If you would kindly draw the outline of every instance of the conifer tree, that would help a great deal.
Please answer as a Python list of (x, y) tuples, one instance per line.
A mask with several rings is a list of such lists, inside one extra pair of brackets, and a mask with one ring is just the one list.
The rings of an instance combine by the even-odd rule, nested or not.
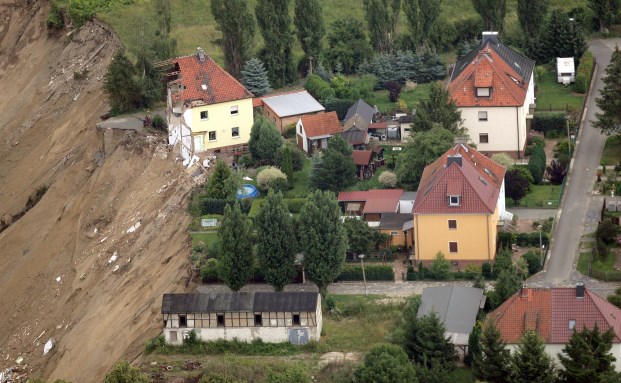
[(616, 45), (612, 54), (610, 62), (605, 70), (606, 76), (602, 79), (604, 86), (600, 91), (600, 97), (596, 99), (596, 103), (602, 113), (596, 113), (596, 121), (594, 121), (594, 127), (598, 128), (605, 134), (617, 134), (621, 133), (621, 52)]
[(293, 229), (293, 223), (286, 203), (281, 192), (274, 192), (270, 189), (264, 204), (255, 220), (257, 228), (257, 253), (260, 266), (265, 276), (266, 281), (278, 291), (282, 291), (285, 285), (291, 282), (295, 274), (295, 257), (293, 240), (295, 237)]
[(242, 212), (239, 203), (236, 202), (233, 206), (226, 205), (221, 225), (218, 232), (220, 276), (231, 290), (237, 291), (243, 287), (251, 277), (253, 273), (254, 256), (252, 250), (253, 245), (252, 232), (252, 227), (246, 216)]
[(480, 345), (481, 335), (482, 331), (480, 322), (477, 322), (469, 335), (468, 344), (467, 354), (464, 358), (464, 362), (466, 366), (471, 367), (473, 363), (475, 356), (480, 358), (481, 352), (481, 343)]
[(328, 141), (328, 148), (315, 163), (316, 166), (312, 168), (309, 181), (312, 188), (322, 190), (337, 192), (355, 183), (356, 167), (351, 156), (352, 150), (345, 140), (339, 135), (335, 135)]
[(209, 177), (206, 186), (206, 190), (208, 198), (222, 199), (226, 199), (230, 197), (230, 190), (227, 190), (226, 185), (226, 181), (231, 175), (231, 171), (224, 161), (217, 161), (215, 166), (214, 171)]
[(282, 151), (282, 156), (281, 169), (286, 176), (290, 186), (293, 181), (293, 172), (294, 174), (292, 156), (291, 150), (288, 145), (284, 145)]
[(259, 28), (265, 44), (259, 55), (265, 65), (267, 71), (271, 82), (276, 88), (281, 87), (294, 81), (296, 76), (295, 67), (293, 61), (293, 36), (291, 28), (291, 18), (289, 12), (289, 0), (258, 0), (255, 11)]
[(414, 369), (408, 358), (407, 354), (398, 346), (390, 344), (379, 344), (372, 347), (370, 351), (364, 356), (364, 364), (359, 367), (355, 372), (356, 382), (363, 383), (417, 383), (416, 374)]
[(414, 116), (413, 125), (416, 131), (430, 131), (434, 126), (439, 126), (455, 134), (463, 134), (463, 121), (461, 117), (461, 112), (454, 101), (451, 97), (448, 92), (443, 86), (436, 82), (432, 85), (428, 99), (421, 99), (417, 105), (417, 111)]
[(312, 57), (315, 63), (319, 63), (322, 50), (322, 42), (325, 34), (325, 30), (322, 12), (321, 2), (318, 0), (295, 0), (294, 18), (294, 22), (297, 29), (297, 37), (307, 58)]
[(506, 344), (502, 339), (499, 331), (492, 320), (484, 327), (481, 339), (481, 354), (474, 357), (474, 367), (476, 378), (492, 383), (505, 383), (510, 375), (510, 352), (506, 348)]
[(553, 362), (546, 352), (544, 343), (534, 331), (527, 331), (522, 338), (519, 344), (511, 357), (511, 366), (512, 372), (511, 379), (512, 383), (553, 383), (556, 379)]
[(310, 194), (300, 213), (300, 244), (304, 254), (303, 263), (305, 272), (309, 279), (317, 285), (322, 294), (326, 293), (327, 287), (339, 275), (345, 259), (346, 250), (348, 246), (346, 233), (340, 218), (341, 214), (335, 195), (331, 192), (315, 191)]
[(251, 49), (254, 41), (255, 23), (253, 16), (248, 9), (246, 0), (211, 0), (211, 11), (220, 31), (222, 32), (221, 44), (222, 44), (226, 69), (230, 74), (239, 79), (242, 71), (242, 67), (249, 58)]
[(418, 319), (415, 315), (406, 319), (403, 333), (402, 346), (415, 365), (419, 365), (429, 369), (433, 368), (438, 365), (451, 369), (453, 361), (455, 357), (455, 349), (449, 338), (446, 337), (444, 324), (440, 320), (434, 310), (430, 313)]
[(241, 73), (241, 82), (248, 90), (256, 96), (259, 97), (264, 95), (272, 90), (270, 84), (267, 72), (262, 61), (257, 58), (253, 58), (246, 62)]
[(136, 69), (125, 55), (122, 49), (116, 51), (104, 77), (104, 90), (108, 97), (113, 112), (120, 113), (126, 112), (139, 107), (140, 101), (140, 87), (135, 78), (136, 74)]
[(558, 354), (559, 360), (563, 368), (559, 372), (560, 381), (566, 383), (573, 383), (586, 382), (601, 383), (611, 381), (615, 374), (614, 365), (615, 358), (612, 354), (611, 351), (614, 334), (611, 329), (605, 332), (601, 333), (596, 323), (591, 331), (584, 326), (581, 332), (575, 331), (563, 350), (563, 352)]
[(536, 59), (540, 63), (552, 62), (558, 57), (573, 57), (580, 58), (587, 48), (582, 30), (575, 20), (570, 20), (567, 14), (559, 10), (553, 10), (550, 15), (544, 29), (540, 33), (537, 47), (538, 47)]

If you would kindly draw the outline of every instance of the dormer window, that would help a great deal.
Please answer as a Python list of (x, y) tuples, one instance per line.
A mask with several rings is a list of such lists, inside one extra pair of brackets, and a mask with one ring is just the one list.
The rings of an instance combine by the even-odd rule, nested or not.
[(449, 196), (449, 206), (460, 206), (460, 196)]
[(484, 87), (477, 87), (476, 90), (477, 97), (490, 97), (491, 89), (492, 88)]

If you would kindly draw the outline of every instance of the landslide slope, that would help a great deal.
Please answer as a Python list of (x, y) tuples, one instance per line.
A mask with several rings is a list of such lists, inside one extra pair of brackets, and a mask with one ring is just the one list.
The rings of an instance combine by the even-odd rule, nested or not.
[[(188, 218), (185, 204), (192, 183), (164, 144), (164, 138), (145, 134), (117, 133), (120, 143), (105, 160), (101, 160), (102, 134), (95, 129), (100, 116), (109, 110), (101, 88), (104, 72), (120, 42), (108, 27), (97, 22), (89, 23), (76, 32), (49, 35), (44, 26), (50, 6), (46, 1), (0, 0), (0, 82), (3, 92), (0, 103), (0, 227), (9, 225), (0, 234), (0, 369), (17, 366), (31, 376), (49, 380), (62, 378), (75, 382), (100, 382), (108, 369), (119, 359), (133, 359), (143, 350), (144, 340), (160, 332), (159, 312), (162, 292), (182, 291), (188, 287), (187, 255), (190, 244), (187, 232)], [(42, 186), (49, 188), (41, 200), (29, 210), (25, 209), (29, 198)], [(50, 353), (43, 355), (43, 344), (53, 338), (55, 345)], [(87, 79), (75, 80), (74, 72), (84, 73), (88, 72)], [(115, 263), (108, 263), (113, 254), (117, 256)]]

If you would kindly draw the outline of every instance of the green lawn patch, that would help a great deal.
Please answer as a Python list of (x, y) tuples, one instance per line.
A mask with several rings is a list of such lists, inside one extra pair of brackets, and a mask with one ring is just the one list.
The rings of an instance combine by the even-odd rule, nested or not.
[(453, 383), (474, 383), (475, 381), (473, 371), (469, 368), (457, 368), (449, 374), (449, 381)]
[(613, 267), (615, 263), (616, 256), (614, 252), (609, 252), (606, 257), (594, 256), (593, 258), (592, 269), (598, 271), (604, 272), (608, 272), (613, 271)]
[(311, 171), (312, 165), (312, 161), (308, 158), (304, 159), (303, 167), (300, 171), (294, 172), (293, 177), (293, 188), (285, 192), (285, 197), (291, 198), (300, 197), (305, 197), (309, 192), (309, 176)]
[[(409, 109), (415, 108), (418, 100), (423, 99), (428, 97), (432, 83), (427, 83), (425, 84), (418, 84), (413, 89), (403, 90), (400, 94), (399, 98), (404, 100), (407, 104)], [(397, 102), (390, 102), (387, 90), (379, 90), (373, 92), (372, 96), (364, 100), (371, 106), (377, 106), (380, 112), (391, 112), (397, 109)]]
[(517, 206), (511, 198), (506, 198), (506, 203), (507, 207), (525, 207), (554, 208), (558, 208), (560, 200), (561, 185), (553, 185), (550, 184), (546, 185), (532, 185), (531, 190), (520, 202)]
[(612, 166), (616, 165), (621, 164), (621, 140), (619, 136), (615, 135), (607, 138), (602, 155), (600, 162), (600, 165)]
[(217, 241), (217, 231), (211, 231), (213, 232), (197, 233), (191, 233), (192, 241), (192, 245), (195, 246), (202, 242), (206, 245), (208, 245), (213, 242)]
[(536, 99), (537, 111), (563, 111), (569, 109), (578, 111), (581, 109), (585, 95), (576, 93), (572, 85), (566, 86), (557, 82), (556, 74), (549, 69), (544, 75), (536, 78), (537, 92)]
[(592, 252), (588, 251), (590, 252), (581, 252), (579, 255), (578, 261), (576, 267), (577, 270), (584, 275), (588, 275), (588, 267), (592, 256)]

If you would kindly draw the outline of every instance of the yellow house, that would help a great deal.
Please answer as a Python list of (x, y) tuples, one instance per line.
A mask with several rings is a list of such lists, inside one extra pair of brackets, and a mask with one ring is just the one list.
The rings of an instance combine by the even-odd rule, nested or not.
[(414, 225), (415, 259), (426, 264), (432, 262), (438, 252), (442, 252), (453, 265), (460, 268), (469, 263), (480, 264), (494, 259), (496, 252), (498, 218), (506, 216), (504, 201), (504, 180), (505, 168), (465, 144), (457, 144), (424, 170), (413, 209)]
[(222, 68), (199, 47), (196, 54), (171, 60), (172, 70), (167, 74), (172, 78), (167, 87), (167, 113), (169, 136), (169, 144), (174, 145), (179, 144), (181, 153), (184, 159), (188, 160), (195, 155), (206, 152), (216, 153), (225, 152), (230, 153), (245, 150), (250, 136), (250, 131), (253, 124), (253, 115), (252, 94), (240, 83)]

